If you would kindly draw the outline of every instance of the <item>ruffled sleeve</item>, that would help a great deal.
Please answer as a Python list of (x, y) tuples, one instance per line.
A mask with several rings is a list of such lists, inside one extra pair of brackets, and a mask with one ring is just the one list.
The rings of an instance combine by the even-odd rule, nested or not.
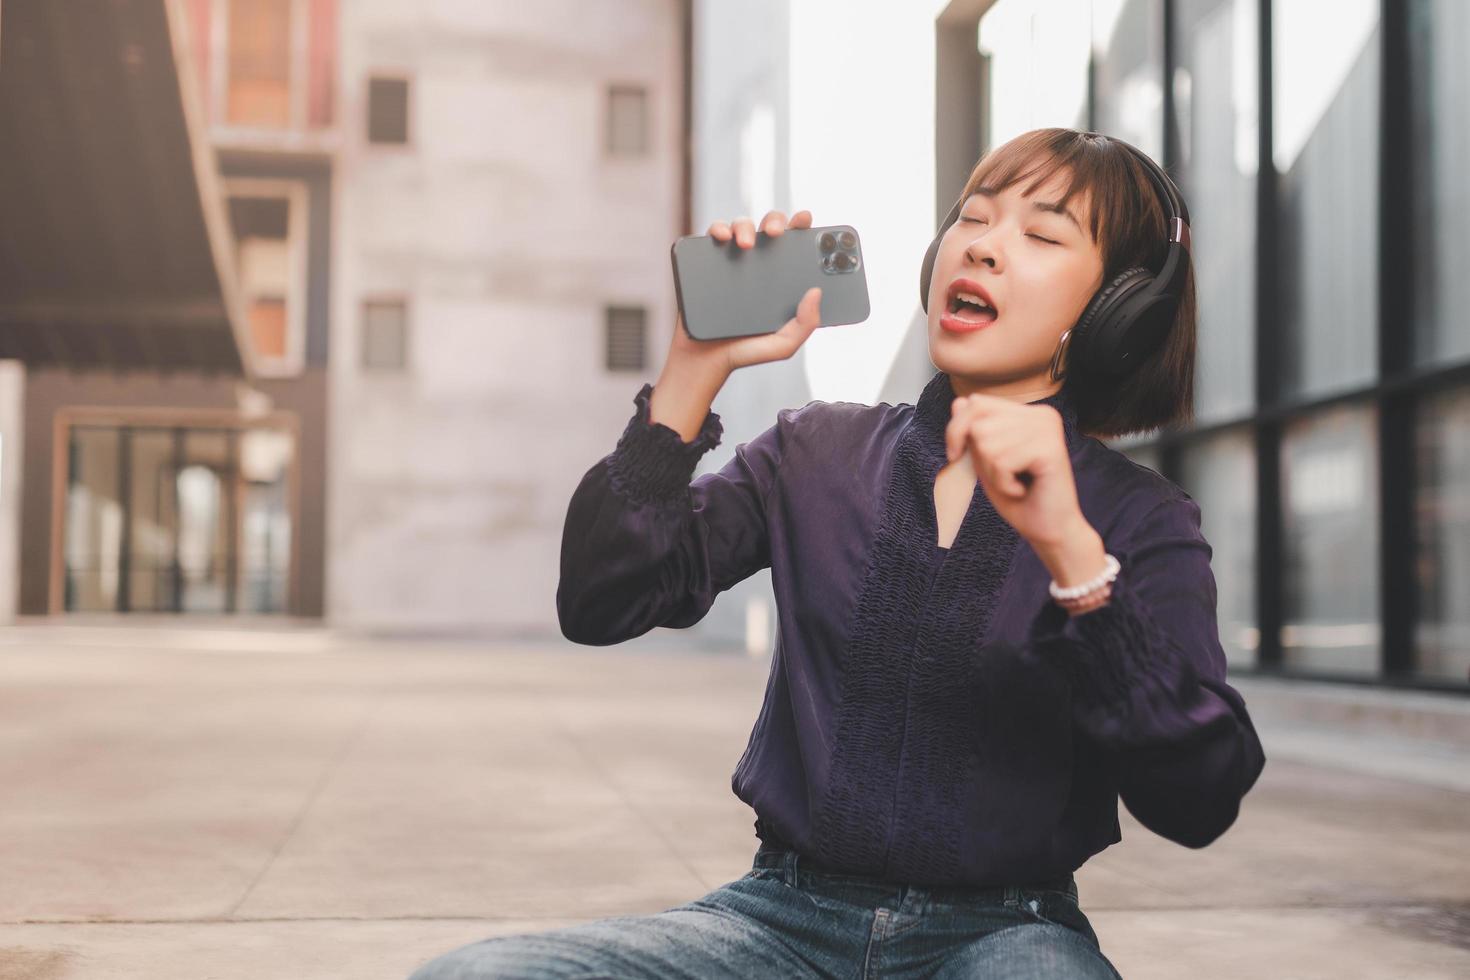
[(721, 469), (690, 481), (700, 457), (719, 444), (723, 431), (718, 414), (709, 412), (694, 440), (686, 444), (674, 429), (648, 419), (653, 385), (645, 383), (634, 399), (636, 410), (613, 450), (586, 473), (571, 497), (564, 525), (556, 603), (562, 633), (573, 642), (607, 646), (638, 636), (658, 626), (685, 628), (703, 619), (719, 593), (769, 564), (765, 502), (778, 471), (789, 414), (755, 438), (736, 447), (734, 458)]
[(1237, 818), (1240, 802), (1264, 768), (1265, 755), (1240, 694), (1225, 681), (1225, 656), (1219, 640), (1216, 614), (1217, 590), (1210, 564), (1212, 550), (1200, 531), (1200, 507), (1186, 494), (1158, 502), (1121, 541), (1105, 542), (1122, 565), (1107, 605), (1073, 617), (1049, 598), (1031, 625), (1031, 650), (1070, 677), (1074, 723), (1086, 736), (1108, 749), (1123, 801), (1133, 815), (1153, 831), (1187, 846), (1203, 847), (1223, 833)]

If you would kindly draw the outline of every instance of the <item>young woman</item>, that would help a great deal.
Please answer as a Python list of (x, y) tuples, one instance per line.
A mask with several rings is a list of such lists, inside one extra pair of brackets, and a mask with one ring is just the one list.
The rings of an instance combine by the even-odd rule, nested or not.
[[(721, 590), (770, 566), (780, 622), (765, 699), (731, 787), (755, 811), (759, 844), (750, 873), (676, 909), (476, 942), (426, 963), (413, 980), (483, 977), (1117, 977), (1079, 903), (1073, 871), (1119, 838), (1118, 799), (1150, 830), (1195, 849), (1226, 831), (1265, 760), (1241, 696), (1226, 682), (1210, 556), (1197, 505), (1183, 489), (1097, 440), (1189, 418), (1196, 336), (1190, 271), (1161, 338), (1121, 377), (1104, 373), (1093, 299), (1141, 270), (1162, 270), (1170, 230), (1187, 246), (1187, 226), (1171, 217), (1136, 150), (1099, 134), (1049, 128), (1026, 133), (983, 157), (964, 189), (961, 212), (936, 243), (926, 296), (930, 356), (938, 371), (911, 405), (814, 402), (785, 411), (718, 472), (690, 477), (723, 432), (710, 403), (735, 369), (792, 356), (820, 321), (815, 288), (778, 333), (712, 342), (692, 341), (679, 324), (657, 384), (643, 386), (616, 449), (588, 472), (570, 500), (556, 604), (566, 637), (598, 646), (701, 620)], [(756, 229), (747, 219), (711, 225), (710, 235), (749, 249)], [(805, 211), (762, 219), (767, 235), (812, 224)]]

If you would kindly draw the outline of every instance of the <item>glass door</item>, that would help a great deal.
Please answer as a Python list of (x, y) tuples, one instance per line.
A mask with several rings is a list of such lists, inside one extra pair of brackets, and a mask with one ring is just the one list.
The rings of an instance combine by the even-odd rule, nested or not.
[(288, 430), (269, 428), (78, 425), (70, 428), (67, 492), (62, 544), (66, 611), (225, 612), (288, 612), (292, 515), (287, 487), (296, 442)]

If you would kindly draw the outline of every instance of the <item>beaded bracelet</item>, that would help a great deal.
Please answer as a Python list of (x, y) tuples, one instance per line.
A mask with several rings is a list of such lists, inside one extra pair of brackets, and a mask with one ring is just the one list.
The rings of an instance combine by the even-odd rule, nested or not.
[(1120, 562), (1111, 553), (1107, 553), (1105, 570), (1092, 580), (1076, 586), (1062, 587), (1053, 579), (1049, 585), (1049, 591), (1054, 601), (1070, 612), (1086, 611), (1105, 604), (1111, 593), (1111, 583), (1115, 581), (1120, 569)]
[(1065, 609), (1069, 615), (1074, 617), (1108, 605), (1111, 597), (1111, 586), (1106, 586), (1101, 590), (1093, 594), (1092, 599), (1082, 599), (1061, 601), (1057, 604)]

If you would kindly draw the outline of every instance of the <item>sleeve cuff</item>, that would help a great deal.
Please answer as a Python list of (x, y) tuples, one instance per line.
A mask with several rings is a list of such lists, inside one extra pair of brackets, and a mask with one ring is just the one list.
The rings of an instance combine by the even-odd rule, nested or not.
[(720, 444), (723, 429), (719, 414), (710, 410), (692, 442), (685, 443), (677, 431), (661, 423), (651, 422), (649, 418), (652, 383), (645, 383), (634, 399), (637, 410), (626, 426), (610, 458), (610, 478), (614, 489), (637, 502), (668, 503), (682, 500), (688, 489), (698, 460), (707, 452)]
[(1173, 727), (1167, 720), (1181, 713), (1199, 679), (1193, 664), (1142, 607), (1130, 584), (1126, 559), (1123, 569), (1113, 583), (1108, 605), (1074, 616), (1049, 598), (1032, 623), (1030, 636), (1033, 649), (1041, 656), (1059, 665), (1071, 677), (1073, 696), (1081, 724), (1094, 735), (1108, 741), (1126, 742), (1131, 734)]

